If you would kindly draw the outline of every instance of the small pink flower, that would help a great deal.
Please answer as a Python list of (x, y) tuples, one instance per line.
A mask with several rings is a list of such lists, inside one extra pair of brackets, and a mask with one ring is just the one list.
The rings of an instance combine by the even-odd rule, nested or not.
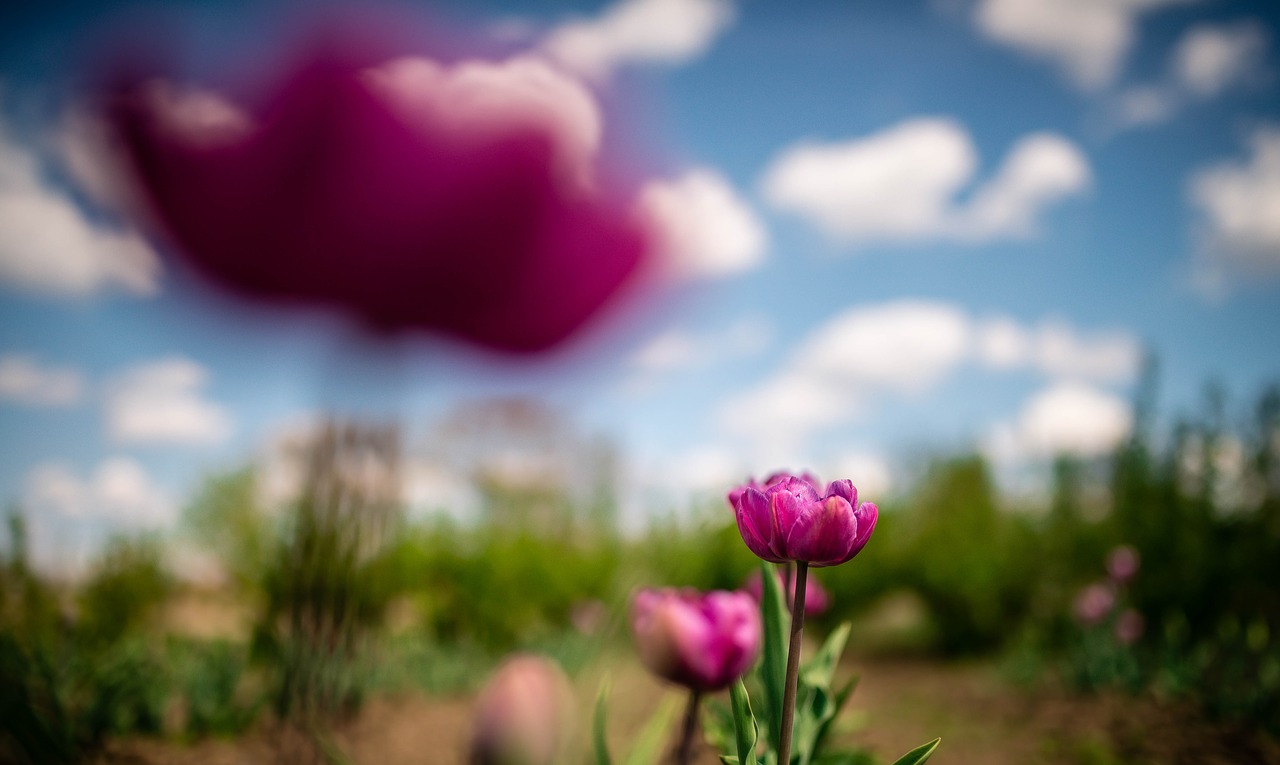
[(838, 565), (851, 559), (864, 547), (874, 530), (878, 516), (878, 507), (869, 501), (858, 504), (856, 488), (849, 479), (833, 481), (822, 495), (810, 479), (785, 474), (762, 487), (749, 484), (730, 493), (740, 534), (750, 550), (763, 559), (775, 563), (798, 561), (817, 567)]
[(1107, 556), (1106, 565), (1109, 576), (1118, 584), (1126, 584), (1136, 575), (1140, 567), (1140, 556), (1136, 549), (1128, 544), (1114, 547)]
[[(805, 617), (812, 617), (824, 613), (830, 606), (830, 596), (813, 575), (809, 575), (806, 580), (805, 597)], [(759, 571), (753, 571), (746, 581), (743, 589), (759, 603), (762, 596), (762, 583)], [(777, 576), (786, 594), (788, 607), (792, 606), (794, 599), (794, 592), (795, 588), (792, 576), (779, 570)]]
[(631, 618), (633, 636), (641, 660), (650, 671), (670, 681), (698, 691), (718, 690), (728, 686), (750, 667), (759, 652), (761, 641), (761, 627), (757, 605), (748, 594), (740, 592), (714, 591), (703, 594), (691, 589), (645, 589), (636, 593), (632, 603)]
[(1115, 604), (1115, 596), (1111, 589), (1105, 584), (1095, 583), (1081, 590), (1074, 603), (1074, 610), (1077, 620), (1087, 626), (1095, 626), (1103, 621), (1111, 612)]
[(568, 681), (557, 665), (547, 659), (530, 655), (519, 655), (505, 661), (494, 674), (479, 696), (475, 711), (470, 761), (474, 765), (553, 765), (566, 755), (574, 705)]
[(1136, 610), (1129, 608), (1120, 613), (1116, 620), (1114, 627), (1114, 634), (1118, 642), (1126, 646), (1134, 644), (1143, 634), (1145, 625), (1143, 618)]

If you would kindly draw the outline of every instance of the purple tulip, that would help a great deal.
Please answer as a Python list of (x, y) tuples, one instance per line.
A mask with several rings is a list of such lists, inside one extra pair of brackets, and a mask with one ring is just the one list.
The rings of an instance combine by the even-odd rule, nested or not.
[(208, 91), (183, 90), (148, 76), (118, 89), (106, 110), (150, 211), (190, 266), (233, 292), (279, 304), (313, 304), (337, 308), (380, 330), (430, 329), (503, 350), (537, 351), (563, 340), (599, 310), (632, 278), (651, 247), (651, 237), (633, 213), (627, 192), (613, 186), (600, 146), (601, 114), (589, 91), (549, 65), (531, 58), (497, 62), (470, 60), (451, 65), (338, 43), (308, 56), (266, 101), (243, 109)]
[(749, 595), (741, 592), (714, 591), (703, 594), (691, 589), (643, 589), (634, 596), (631, 611), (632, 630), (639, 657), (647, 668), (659, 676), (696, 691), (718, 690), (728, 686), (744, 673), (755, 660), (761, 646), (761, 626), (757, 605)]
[(750, 550), (762, 559), (776, 563), (795, 561), (818, 567), (838, 565), (851, 559), (865, 546), (875, 528), (878, 516), (878, 507), (869, 501), (858, 504), (856, 489), (850, 480), (837, 480), (829, 484), (824, 495), (820, 494), (811, 480), (786, 474), (762, 489), (755, 485), (746, 485), (730, 495), (735, 511), (740, 534)]
[(1086, 626), (1095, 626), (1103, 621), (1111, 612), (1115, 604), (1115, 596), (1112, 590), (1105, 584), (1095, 583), (1081, 590), (1074, 603), (1074, 611), (1077, 619)]
[(1109, 575), (1114, 582), (1122, 585), (1128, 583), (1137, 573), (1140, 567), (1140, 557), (1136, 549), (1129, 545), (1123, 545), (1113, 548), (1107, 556), (1106, 567)]
[[(753, 478), (749, 478), (746, 483), (730, 490), (727, 496), (731, 506), (736, 508), (743, 494), (747, 488), (753, 488), (762, 491), (766, 488), (790, 476), (790, 473), (778, 472), (769, 476), (762, 482), (758, 482)], [(814, 475), (806, 471), (798, 476), (812, 485), (816, 486), (820, 483)]]
[(479, 696), (475, 712), (470, 758), (471, 765), (553, 765), (566, 754), (574, 705), (568, 681), (561, 670), (552, 661), (532, 655), (521, 655), (509, 659), (497, 670)]
[[(830, 598), (827, 592), (813, 576), (809, 576), (806, 580), (804, 609), (806, 617), (818, 616), (826, 611), (830, 604)], [(762, 581), (759, 571), (753, 571), (746, 581), (743, 589), (758, 603), (762, 597)], [(789, 571), (786, 575), (780, 569), (776, 575), (786, 594), (788, 609), (792, 607), (794, 600), (794, 578)]]

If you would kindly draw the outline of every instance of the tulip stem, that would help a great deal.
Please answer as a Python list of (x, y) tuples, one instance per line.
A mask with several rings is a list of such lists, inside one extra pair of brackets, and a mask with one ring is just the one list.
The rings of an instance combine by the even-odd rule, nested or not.
[(791, 749), (795, 705), (805, 609), (805, 602), (808, 562), (797, 560), (794, 580), (791, 628), (784, 691), (781, 725), (778, 746), (778, 765), (789, 765)]
[(698, 713), (701, 697), (700, 691), (691, 689), (685, 714), (682, 732), (675, 758), (676, 765), (688, 765), (691, 761), (691, 757), (698, 720)]

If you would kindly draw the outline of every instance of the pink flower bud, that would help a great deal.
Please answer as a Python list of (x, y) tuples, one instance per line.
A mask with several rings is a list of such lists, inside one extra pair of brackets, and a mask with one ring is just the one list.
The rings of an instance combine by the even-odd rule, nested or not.
[(1094, 626), (1102, 622), (1112, 610), (1115, 604), (1115, 595), (1107, 585), (1101, 584), (1093, 584), (1081, 590), (1074, 603), (1074, 611), (1078, 621), (1087, 626)]
[(646, 589), (638, 592), (632, 601), (631, 617), (633, 636), (641, 660), (649, 670), (668, 680), (696, 690), (717, 690), (728, 686), (748, 669), (758, 654), (761, 642), (761, 627), (757, 605), (748, 594), (740, 592), (715, 591), (703, 594), (691, 589)]
[[(809, 575), (806, 580), (805, 601), (805, 617), (813, 617), (825, 612), (830, 606), (830, 596), (813, 575)], [(755, 600), (759, 602), (762, 596), (762, 584), (759, 571), (753, 571), (744, 584), (744, 590)], [(786, 594), (788, 609), (793, 605), (795, 588), (792, 575), (779, 570), (777, 576)]]
[(1117, 618), (1114, 627), (1114, 634), (1118, 642), (1127, 646), (1134, 644), (1143, 634), (1145, 625), (1143, 618), (1135, 609), (1125, 609)]
[(865, 545), (873, 532), (878, 516), (878, 507), (869, 501), (858, 504), (856, 487), (848, 479), (833, 481), (822, 496), (809, 479), (786, 475), (762, 488), (749, 484), (730, 493), (740, 534), (750, 550), (762, 559), (772, 562), (801, 561), (815, 567), (838, 565), (854, 557)]
[(568, 681), (555, 663), (541, 657), (530, 655), (519, 655), (508, 659), (499, 667), (481, 693), (476, 706), (470, 758), (471, 765), (550, 765), (562, 761), (571, 732), (571, 716), (574, 705)]
[(1140, 556), (1136, 549), (1129, 545), (1121, 545), (1112, 549), (1107, 557), (1106, 566), (1109, 576), (1118, 584), (1126, 584), (1135, 576), (1140, 567)]

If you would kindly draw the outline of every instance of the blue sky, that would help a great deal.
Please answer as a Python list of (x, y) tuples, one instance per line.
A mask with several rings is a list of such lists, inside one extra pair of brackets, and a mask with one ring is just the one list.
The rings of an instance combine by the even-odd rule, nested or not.
[[(88, 10), (67, 3), (7, 19), (0, 34), (0, 416), (0, 494), (52, 519), (49, 533), (96, 538), (110, 529), (167, 524), (200, 477), (260, 454), (282, 429), (320, 410), (401, 418), (415, 434), (461, 403), (488, 396), (526, 395), (549, 401), (585, 432), (603, 434), (620, 445), (637, 495), (663, 485), (677, 495), (779, 467), (810, 465), (889, 492), (920, 450), (978, 448), (1009, 469), (1039, 465), (1052, 451), (1101, 454), (1129, 427), (1127, 405), (1143, 348), (1159, 355), (1164, 410), (1193, 410), (1207, 380), (1220, 380), (1240, 404), (1280, 377), (1280, 10), (1272, 3), (1173, 1), (1082, 4), (1053, 0), (821, 3), (623, 0), (611, 3), (407, 5), (400, 12), (450, 23), (497, 56), (536, 55), (591, 91), (602, 105), (606, 140), (642, 146), (648, 183), (637, 201), (673, 231), (666, 255), (682, 277), (660, 302), (590, 330), (566, 349), (533, 363), (491, 358), (430, 337), (372, 341), (344, 320), (316, 312), (279, 313), (206, 292), (108, 205), (73, 158), (78, 137), (91, 134), (66, 86), (90, 39), (148, 6)], [(271, 7), (226, 3), (168, 13), (190, 38), (194, 73), (270, 39), (260, 20), (277, 17)], [(51, 229), (87, 233), (40, 241)]]

